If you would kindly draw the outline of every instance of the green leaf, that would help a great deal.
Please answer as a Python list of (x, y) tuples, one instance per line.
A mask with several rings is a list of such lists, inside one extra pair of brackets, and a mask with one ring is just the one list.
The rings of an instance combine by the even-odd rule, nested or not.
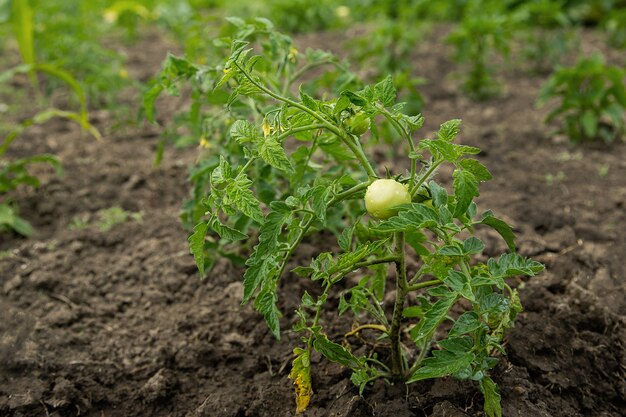
[(311, 196), (312, 200), (311, 204), (316, 216), (324, 226), (326, 223), (326, 215), (327, 205), (330, 200), (332, 196), (332, 187), (326, 186), (316, 186), (313, 190)]
[(13, 27), (13, 32), (17, 41), (20, 54), (24, 63), (31, 65), (35, 64), (34, 34), (34, 17), (33, 10), (30, 6), (28, 0), (12, 0), (11, 22)]
[(239, 143), (241, 144), (249, 142), (256, 143), (260, 138), (258, 130), (249, 121), (245, 120), (236, 120), (231, 127), (230, 132), (231, 137)]
[(205, 260), (204, 245), (206, 233), (208, 229), (209, 225), (207, 222), (201, 222), (194, 227), (194, 232), (188, 239), (189, 244), (190, 252), (193, 256), (196, 264), (199, 270), (201, 278), (205, 276)]
[(476, 330), (483, 326), (479, 319), (477, 314), (474, 312), (464, 312), (455, 322), (447, 336), (451, 338), (460, 336), (466, 334), (471, 333)]
[(491, 227), (499, 233), (505, 241), (508, 247), (511, 252), (515, 252), (516, 248), (515, 241), (515, 235), (511, 227), (507, 223), (500, 219), (493, 216), (491, 212), (487, 210), (483, 215), (481, 220), (474, 224), (483, 224)]
[(455, 245), (445, 245), (437, 251), (437, 254), (445, 256), (457, 256), (461, 257), (465, 255), (462, 249)]
[(454, 119), (445, 122), (441, 125), (439, 130), (437, 134), (438, 139), (443, 141), (450, 142), (454, 140), (458, 135), (460, 131), (461, 119)]
[(426, 313), (424, 317), (410, 332), (413, 339), (417, 345), (420, 345), (425, 338), (429, 337), (446, 317), (450, 309), (457, 299), (457, 295), (454, 293), (447, 293), (447, 295), (436, 302)]
[(598, 124), (598, 119), (596, 115), (591, 111), (586, 111), (582, 116), (581, 121), (585, 134), (586, 138), (595, 138), (597, 132)]
[(453, 290), (459, 294), (464, 298), (471, 301), (475, 301), (475, 297), (469, 280), (467, 276), (461, 272), (454, 270), (450, 270), (447, 277), (444, 279), (444, 283)]
[(449, 335), (448, 339), (441, 340), (436, 343), (444, 350), (457, 354), (464, 354), (472, 350), (474, 343), (472, 338), (467, 336), (459, 337), (450, 337)]
[(277, 296), (274, 290), (264, 290), (260, 292), (255, 301), (255, 307), (259, 312), (263, 314), (267, 324), (275, 338), (278, 340), (280, 339), (280, 325), (279, 321), (281, 314), (277, 307)]
[(400, 231), (409, 231), (416, 228), (418, 229), (432, 227), (436, 226), (438, 223), (438, 215), (434, 210), (426, 205), (418, 203), (413, 203), (406, 205), (401, 205), (398, 215), (381, 222), (378, 225), (374, 230), (385, 233), (390, 233)]
[(350, 352), (340, 345), (330, 341), (325, 334), (318, 334), (315, 338), (313, 346), (319, 352), (328, 359), (354, 370), (359, 370), (362, 366), (359, 360)]
[(484, 406), (484, 411), (488, 417), (502, 417), (501, 401), (501, 397), (498, 391), (498, 388), (495, 382), (489, 377), (484, 377), (479, 383), (480, 389), (483, 394), (485, 399)]
[(163, 85), (159, 84), (154, 84), (143, 96), (143, 103), (142, 107), (146, 118), (150, 123), (155, 123), (155, 103), (157, 99), (163, 91), (164, 89)]
[(354, 233), (355, 225), (352, 225), (354, 226), (344, 228), (344, 229), (338, 239), (338, 244), (341, 250), (345, 252), (349, 251), (351, 247)]
[(432, 357), (428, 357), (423, 360), (421, 367), (417, 369), (407, 382), (407, 384), (425, 379), (436, 378), (455, 374), (464, 368), (470, 365), (474, 357), (472, 353), (467, 352), (463, 353), (457, 353), (445, 350), (435, 350)]
[(300, 98), (303, 104), (308, 108), (312, 110), (317, 111), (319, 110), (319, 105), (317, 101), (307, 94), (302, 90), (302, 86), (300, 86)]
[(428, 148), (436, 159), (438, 160), (442, 159), (451, 162), (455, 162), (459, 156), (455, 148), (454, 144), (444, 141), (440, 140), (436, 140), (424, 139), (419, 144), (419, 148)]
[(259, 154), (263, 160), (273, 167), (286, 172), (293, 172), (293, 167), (286, 154), (282, 146), (275, 137), (269, 136), (259, 143), (258, 148)]
[(466, 254), (479, 254), (484, 250), (485, 246), (483, 242), (478, 238), (473, 236), (463, 241), (463, 249)]
[(260, 207), (260, 204), (250, 189), (252, 182), (242, 171), (233, 181), (230, 181), (226, 188), (226, 194), (232, 203), (236, 206), (238, 210), (258, 223), (263, 223), (263, 214)]
[(453, 184), (454, 191), (457, 201), (453, 216), (457, 218), (465, 214), (474, 197), (479, 196), (478, 187), (479, 181), (471, 172), (456, 168), (453, 174), (454, 179)]
[(353, 104), (360, 107), (366, 106), (368, 103), (366, 99), (359, 95), (351, 91), (346, 90), (341, 93), (341, 96), (346, 98)]
[(242, 304), (247, 303), (261, 284), (266, 281), (274, 278), (271, 268), (277, 256), (278, 238), (281, 234), (282, 228), (288, 221), (291, 216), (291, 212), (286, 204), (278, 204), (272, 203), (270, 207), (272, 210), (267, 216), (259, 231), (259, 243), (256, 245), (252, 254), (246, 263), (248, 268), (244, 274), (244, 293)]
[(477, 160), (473, 159), (464, 159), (459, 162), (459, 166), (461, 166), (464, 170), (468, 171), (474, 175), (478, 181), (487, 181), (492, 179), (492, 175), (484, 165)]
[(429, 186), (432, 197), (433, 205), (438, 208), (442, 207), (447, 205), (448, 201), (448, 194), (445, 188), (442, 187), (432, 180), (429, 182)]
[(393, 77), (389, 76), (374, 86), (374, 90), (375, 98), (381, 102), (384, 107), (388, 107), (392, 106), (395, 102), (396, 95), (396, 91), (393, 82)]
[(28, 237), (33, 235), (34, 231), (31, 225), (25, 220), (18, 215), (11, 207), (4, 203), (0, 203), (0, 231), (7, 227), (24, 236)]
[(240, 231), (223, 224), (220, 221), (216, 216), (213, 216), (209, 222), (211, 229), (215, 231), (220, 237), (227, 240), (234, 241), (243, 240), (248, 238), (248, 236)]

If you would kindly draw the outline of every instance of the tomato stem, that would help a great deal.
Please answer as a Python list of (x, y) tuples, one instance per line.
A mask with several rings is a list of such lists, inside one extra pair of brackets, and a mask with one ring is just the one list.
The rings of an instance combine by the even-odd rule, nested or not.
[(391, 370), (393, 377), (400, 380), (404, 377), (404, 370), (405, 362), (403, 358), (400, 336), (400, 330), (406, 296), (408, 291), (406, 272), (406, 264), (404, 247), (405, 241), (404, 232), (395, 232), (395, 251), (398, 258), (396, 262), (396, 295), (389, 336), (391, 344)]

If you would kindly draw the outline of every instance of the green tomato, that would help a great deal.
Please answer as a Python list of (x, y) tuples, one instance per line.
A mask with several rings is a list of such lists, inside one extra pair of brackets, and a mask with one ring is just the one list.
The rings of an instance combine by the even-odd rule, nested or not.
[(379, 219), (386, 219), (397, 214), (398, 210), (392, 208), (402, 204), (407, 204), (411, 202), (411, 196), (406, 186), (392, 179), (378, 179), (367, 188), (365, 196), (365, 205), (368, 213), (372, 216)]
[(363, 135), (369, 129), (371, 125), (371, 121), (369, 117), (363, 113), (358, 113), (346, 119), (346, 124), (349, 132), (354, 135), (359, 136)]

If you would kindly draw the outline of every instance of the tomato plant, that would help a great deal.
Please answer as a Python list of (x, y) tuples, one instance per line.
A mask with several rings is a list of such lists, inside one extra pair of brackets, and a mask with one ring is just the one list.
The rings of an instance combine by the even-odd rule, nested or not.
[[(516, 254), (512, 228), (488, 211), (479, 214), (473, 199), (479, 195), (479, 184), (492, 178), (488, 170), (475, 158), (478, 148), (454, 143), (460, 131), (461, 120), (444, 121), (435, 137), (415, 142), (413, 134), (423, 126), (423, 116), (404, 113), (391, 77), (358, 89), (343, 88), (335, 95), (283, 87), (294, 77), (274, 71), (291, 44), (275, 44), (271, 54), (264, 50), (262, 39), (232, 38), (230, 55), (213, 66), (195, 65), (179, 57), (175, 68), (185, 68), (184, 78), (200, 81), (204, 94), (216, 101), (226, 90), (225, 113), (233, 119), (216, 165), (208, 169), (208, 189), (201, 202), (202, 213), (189, 239), (190, 249), (203, 276), (218, 242), (256, 242), (245, 262), (243, 303), (251, 302), (264, 317), (272, 334), (278, 339), (283, 325), (280, 292), (281, 277), (297, 274), (320, 284), (316, 293), (303, 292), (294, 330), (301, 334), (290, 376), (295, 382), (297, 412), (306, 409), (312, 394), (311, 359), (315, 352), (352, 370), (352, 380), (362, 393), (373, 379), (410, 383), (425, 379), (449, 376), (477, 381), (484, 396), (487, 416), (501, 416), (498, 388), (488, 374), (504, 351), (503, 338), (521, 308), (517, 291), (506, 283), (508, 277), (537, 274), (544, 266)], [(345, 120), (362, 113), (371, 121), (384, 120), (398, 132), (405, 144), (398, 148), (397, 167), (404, 158), (406, 169), (399, 169), (392, 178), (381, 178), (381, 169), (372, 164), (367, 148)], [(324, 229), (335, 235), (340, 252), (320, 252), (310, 263), (288, 270), (288, 264), (301, 243)], [(323, 312), (334, 309), (328, 301), (339, 299), (337, 315), (351, 314), (359, 324), (347, 332), (343, 342), (332, 340), (324, 329)], [(483, 262), (477, 259), (485, 245), (474, 235), (476, 227), (492, 227), (503, 237), (511, 252)], [(354, 334), (375, 330), (383, 344), (353, 351)], [(433, 178), (442, 164), (454, 166), (452, 190), (445, 189)], [(387, 286), (387, 267), (393, 265), (396, 272), (393, 285)], [(359, 276), (358, 284), (349, 286), (346, 276)], [(385, 293), (393, 289), (392, 302), (386, 302)], [(407, 258), (414, 257), (416, 266), (408, 265)]]
[(574, 67), (559, 67), (542, 88), (538, 102), (540, 106), (552, 99), (556, 99), (560, 101), (559, 105), (546, 116), (546, 123), (559, 118), (563, 121), (560, 131), (566, 134), (572, 142), (600, 140), (608, 143), (623, 139), (626, 129), (626, 86), (624, 82), (626, 72), (622, 67), (606, 65), (601, 55), (594, 55), (593, 57), (580, 59)]
[(494, 2), (478, 0), (468, 2), (461, 21), (449, 35), (448, 41), (455, 46), (455, 59), (464, 66), (459, 74), (463, 80), (462, 88), (472, 98), (476, 100), (484, 100), (500, 93), (501, 86), (494, 76), (496, 66), (494, 63), (494, 59), (508, 56), (509, 50), (509, 41), (511, 34), (511, 17), (501, 9), (504, 5), (500, 2)]

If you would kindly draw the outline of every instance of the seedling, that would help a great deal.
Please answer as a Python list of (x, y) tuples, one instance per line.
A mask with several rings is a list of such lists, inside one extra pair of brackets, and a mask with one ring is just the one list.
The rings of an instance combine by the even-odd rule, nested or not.
[(455, 46), (455, 59), (467, 69), (461, 75), (463, 79), (462, 89), (474, 100), (485, 100), (496, 95), (502, 90), (498, 81), (494, 76), (494, 59), (508, 56), (509, 51), (510, 29), (511, 23), (509, 17), (497, 10), (483, 10), (486, 6), (483, 2), (477, 1), (468, 3), (462, 20), (449, 36), (447, 40)]
[[(490, 172), (473, 156), (481, 152), (477, 148), (453, 143), (460, 131), (460, 119), (444, 122), (434, 138), (414, 142), (414, 134), (423, 124), (423, 116), (405, 114), (390, 77), (376, 84), (321, 99), (302, 90), (294, 96), (267, 72), (273, 56), (253, 53), (259, 45), (233, 38), (229, 57), (213, 68), (192, 65), (181, 58), (178, 68), (186, 67), (186, 77), (213, 87), (214, 99), (227, 91), (226, 110), (234, 120), (217, 166), (210, 169), (209, 190), (202, 202), (204, 215), (188, 241), (202, 276), (211, 264), (216, 241), (243, 242), (259, 239), (246, 261), (243, 303), (251, 302), (264, 317), (272, 334), (279, 340), (281, 332), (280, 282), (284, 275), (298, 274), (320, 285), (315, 293), (303, 292), (294, 330), (302, 335), (290, 374), (295, 383), (297, 412), (306, 410), (312, 395), (311, 357), (315, 352), (352, 370), (352, 380), (362, 394), (370, 382), (380, 378), (392, 383), (413, 383), (424, 379), (450, 376), (477, 381), (484, 396), (487, 416), (501, 416), (500, 394), (489, 373), (504, 351), (503, 336), (522, 308), (516, 291), (505, 282), (508, 277), (537, 274), (544, 266), (515, 253), (513, 229), (489, 211), (479, 214), (473, 199), (479, 195), (479, 184), (492, 178)], [(353, 125), (345, 122), (356, 114), (366, 114), (373, 123), (381, 118), (394, 125), (405, 143), (397, 155), (396, 167), (405, 159), (407, 169), (381, 176), (382, 168), (373, 166)], [(287, 265), (302, 242), (321, 230), (336, 235), (339, 252), (319, 252), (311, 262), (288, 271)], [(358, 323), (343, 340), (332, 340), (325, 329), (324, 313), (336, 309), (330, 301), (339, 300), (337, 315), (351, 314)], [(484, 226), (495, 228), (511, 252), (482, 262), (483, 243), (473, 232)], [(377, 347), (352, 350), (353, 334), (372, 330), (380, 335)], [(452, 190), (445, 189), (433, 178), (442, 164), (454, 165)], [(240, 119), (239, 108), (253, 102), (256, 112)], [(387, 270), (391, 265), (395, 271), (393, 282), (387, 283)], [(357, 285), (349, 285), (346, 276), (359, 277)], [(383, 302), (392, 290), (392, 303)]]
[(570, 141), (575, 143), (598, 140), (608, 143), (623, 139), (626, 128), (626, 86), (624, 82), (626, 75), (626, 70), (620, 67), (606, 65), (601, 55), (595, 55), (590, 58), (583, 58), (573, 67), (560, 67), (546, 83), (542, 88), (538, 102), (540, 107), (553, 98), (561, 101), (556, 108), (549, 113), (545, 119), (547, 124), (556, 119), (561, 119), (560, 132), (564, 133), (569, 137)]

